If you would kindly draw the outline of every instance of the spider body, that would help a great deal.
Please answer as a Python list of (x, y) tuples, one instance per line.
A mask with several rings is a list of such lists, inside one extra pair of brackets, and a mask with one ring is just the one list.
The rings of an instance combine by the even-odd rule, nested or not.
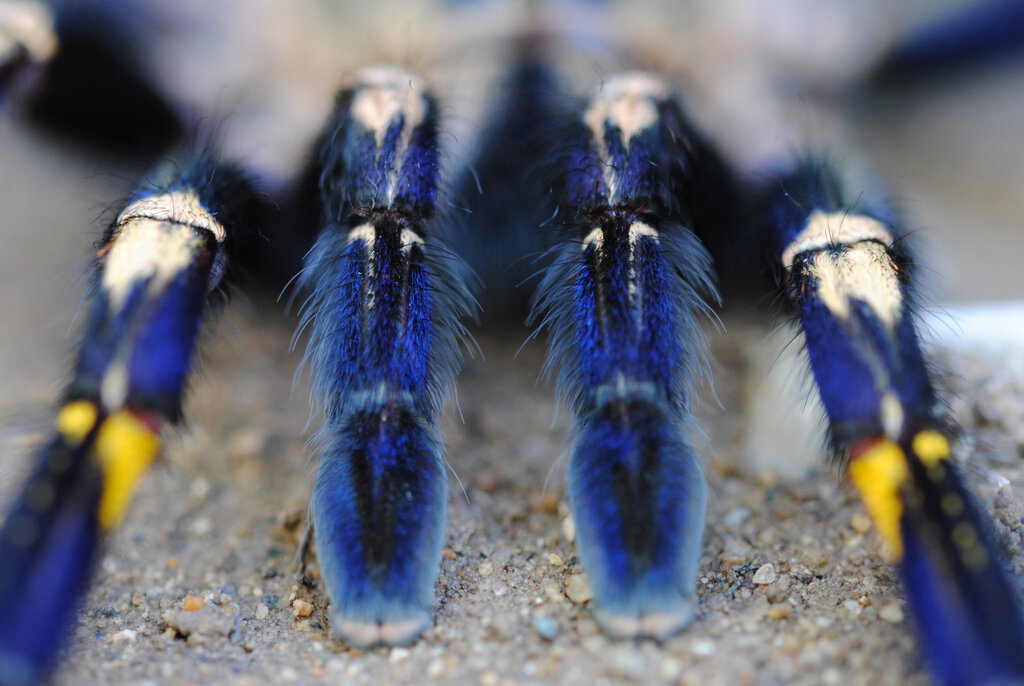
[[(480, 135), (467, 167), (450, 187), (441, 169), (444, 146), (437, 102), (419, 78), (392, 66), (359, 70), (347, 79), (305, 176), (318, 196), (318, 238), (306, 256), (298, 286), (308, 295), (301, 326), (312, 333), (307, 356), (324, 424), (315, 441), (319, 459), (310, 516), (316, 531), (320, 577), (330, 598), (329, 630), (346, 644), (363, 647), (408, 644), (430, 627), (438, 566), (444, 579), (447, 490), (438, 417), (460, 359), (461, 321), (474, 311), (465, 266), (454, 254), (464, 247), (450, 225), (445, 188), (466, 188), (477, 164), (488, 182), (522, 190), (527, 209), (480, 200), (480, 214), (507, 228), (491, 242), (475, 220), (454, 228), (477, 236), (471, 242), (522, 249), (521, 231), (539, 217), (551, 264), (543, 264), (534, 314), (552, 340), (549, 367), (576, 416), (567, 487), (582, 568), (589, 574), (595, 617), (615, 637), (669, 639), (695, 617), (705, 529), (706, 487), (690, 438), (693, 381), (705, 373), (700, 316), (716, 298), (710, 258), (697, 235), (717, 253), (728, 241), (721, 206), (747, 202), (720, 172), (725, 167), (686, 122), (668, 80), (652, 72), (610, 73), (580, 105), (530, 52), (550, 40), (542, 31), (512, 45), (511, 92), (505, 112), (500, 106)], [(798, 306), (833, 445), (852, 456), (851, 476), (884, 540), (897, 554), (926, 651), (940, 683), (983, 683), (1022, 671), (1015, 658), (1021, 616), (982, 512), (950, 466), (950, 437), (911, 320), (907, 262), (885, 211), (870, 211), (848, 225), (842, 223), (854, 201), (826, 191), (790, 195), (776, 205), (773, 263), (788, 279), (787, 294)], [(176, 420), (208, 294), (225, 271), (223, 226), (233, 204), (217, 191), (221, 180), (248, 196), (247, 181), (207, 160), (158, 185), (169, 206), (146, 206), (149, 191), (132, 200), (114, 223), (99, 254), (100, 273), (66, 406), (59, 412), (55, 437), (39, 454), (43, 470), (59, 454), (92, 475), (70, 480), (84, 498), (56, 497), (54, 504), (79, 508), (68, 531), (42, 521), (39, 529), (69, 536), (66, 554), (80, 561), (5, 567), (13, 580), (2, 590), (10, 605), (31, 581), (50, 584), (47, 569), (79, 569), (60, 584), (59, 612), (23, 616), (11, 627), (38, 622), (31, 669), (16, 673), (12, 681), (35, 682), (48, 670), (70, 607), (77, 603), (97, 542), (119, 520), (133, 483), (159, 450), (157, 429)], [(519, 158), (529, 169), (502, 163), (503, 125), (529, 132)], [(159, 225), (153, 240), (137, 241), (131, 221)], [(20, 500), (4, 525), (7, 539), (18, 532)], [(265, 190), (281, 186), (255, 164), (255, 180)]]

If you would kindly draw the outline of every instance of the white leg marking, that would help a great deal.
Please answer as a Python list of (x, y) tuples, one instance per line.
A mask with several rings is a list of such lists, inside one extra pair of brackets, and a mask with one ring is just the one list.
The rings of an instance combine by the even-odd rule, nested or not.
[(782, 260), (785, 268), (790, 269), (796, 256), (805, 252), (824, 249), (831, 246), (851, 245), (863, 241), (873, 240), (890, 247), (894, 239), (892, 234), (885, 226), (875, 219), (861, 215), (838, 212), (827, 213), (816, 209), (808, 218), (804, 229), (796, 236), (783, 253)]
[(223, 243), (226, 238), (226, 230), (203, 205), (194, 190), (184, 190), (146, 197), (132, 203), (121, 212), (116, 223), (119, 229), (132, 219), (145, 219), (154, 221), (181, 224), (211, 232), (218, 243)]

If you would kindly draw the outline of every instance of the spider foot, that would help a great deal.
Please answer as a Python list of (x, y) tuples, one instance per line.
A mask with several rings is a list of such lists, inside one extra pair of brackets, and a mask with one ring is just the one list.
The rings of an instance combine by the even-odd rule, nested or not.
[(597, 412), (582, 429), (569, 467), (569, 495), (576, 522), (580, 557), (590, 579), (598, 609), (594, 613), (602, 627), (613, 637), (663, 639), (683, 629), (694, 618), (696, 607), (694, 589), (704, 521), (706, 486), (695, 456), (666, 412), (645, 400), (631, 399), (611, 403)]
[(317, 548), (322, 577), (332, 602), (331, 628), (338, 637), (361, 648), (379, 644), (397, 645), (410, 642), (430, 624), (434, 584), (439, 568), (445, 519), (446, 482), (439, 445), (411, 414), (386, 407), (354, 413), (336, 433), (329, 426), (331, 447), (323, 452), (312, 499), (312, 514), (317, 534)]

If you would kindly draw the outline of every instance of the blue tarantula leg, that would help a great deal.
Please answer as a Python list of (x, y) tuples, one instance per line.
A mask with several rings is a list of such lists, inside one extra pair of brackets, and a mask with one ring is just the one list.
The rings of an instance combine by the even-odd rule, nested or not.
[(1016, 592), (993, 539), (992, 528), (950, 458), (950, 431), (928, 371), (915, 329), (910, 288), (911, 260), (886, 208), (862, 199), (857, 203), (826, 162), (810, 161), (783, 178), (770, 210), (775, 252), (787, 296), (797, 310), (810, 363), (830, 425), (832, 444), (849, 459), (848, 472), (898, 569), (934, 679), (944, 685), (1016, 683), (1024, 677), (1024, 622)]
[(458, 365), (459, 318), (472, 308), (465, 286), (463, 265), (439, 244), (430, 221), (436, 211), (439, 176), (436, 105), (421, 80), (395, 67), (379, 67), (358, 72), (338, 97), (336, 109), (322, 137), (320, 185), (324, 226), (305, 263), (301, 285), (311, 293), (301, 324), (313, 328), (307, 355), (312, 365), (314, 391), (325, 410), (325, 424), (319, 435), (320, 463), (312, 495), (311, 509), (321, 570), (332, 605), (331, 626), (334, 633), (353, 645), (400, 644), (414, 640), (429, 624), (445, 524), (447, 486), (442, 447), (436, 424), (440, 406)]
[(707, 307), (701, 296), (716, 298), (708, 255), (689, 229), (677, 195), (693, 169), (688, 153), (688, 127), (668, 85), (658, 77), (647, 73), (628, 73), (609, 79), (589, 101), (570, 135), (564, 193), (570, 219), (556, 249), (556, 256), (535, 297), (535, 313), (550, 330), (549, 369), (558, 369), (560, 389), (577, 414), (568, 485), (571, 509), (576, 522), (579, 553), (594, 590), (598, 622), (614, 636), (664, 638), (684, 628), (696, 614), (695, 584), (703, 537), (706, 486), (694, 451), (685, 438), (691, 380), (703, 373), (703, 338), (696, 316)]
[(244, 225), (246, 201), (254, 197), (237, 169), (198, 158), (181, 166), (169, 164), (155, 174), (153, 182), (140, 189), (106, 233), (100, 248), (88, 316), (71, 383), (57, 415), (54, 435), (38, 452), (28, 479), (5, 518), (0, 533), (0, 684), (33, 684), (45, 679), (87, 587), (103, 538), (119, 524), (139, 479), (161, 451), (160, 428), (179, 419), (183, 389), (208, 301), (217, 294), (232, 249)]

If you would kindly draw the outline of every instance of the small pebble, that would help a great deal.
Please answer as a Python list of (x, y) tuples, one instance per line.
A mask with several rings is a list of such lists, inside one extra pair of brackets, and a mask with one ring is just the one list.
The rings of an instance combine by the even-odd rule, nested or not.
[(752, 551), (751, 547), (741, 539), (734, 537), (729, 537), (726, 541), (722, 554), (720, 556), (721, 561), (730, 564), (739, 564), (747, 560)]
[(117, 643), (125, 641), (131, 642), (135, 641), (137, 634), (136, 630), (126, 629), (114, 634), (111, 638), (111, 643)]
[(800, 652), (802, 645), (800, 639), (795, 636), (790, 634), (781, 638), (778, 643), (784, 653), (790, 656), (795, 656)]
[(210, 492), (211, 486), (208, 480), (201, 477), (194, 480), (189, 487), (189, 496), (197, 500), (202, 500), (206, 498)]
[(556, 620), (551, 617), (541, 617), (533, 619), (533, 625), (536, 631), (545, 639), (549, 641), (553, 640), (559, 634), (559, 628)]
[(193, 594), (187, 594), (183, 603), (183, 609), (187, 611), (198, 611), (204, 609), (206, 606), (206, 600), (201, 596)]
[(256, 618), (261, 620), (266, 619), (269, 615), (269, 610), (268, 606), (263, 603), (259, 603), (256, 608)]
[(777, 574), (773, 564), (772, 563), (768, 563), (759, 567), (750, 580), (755, 584), (760, 585), (768, 585), (774, 583), (777, 579)]
[(453, 560), (453, 561), (457, 559), (457, 554), (448, 548), (443, 551), (443, 557), (449, 560)]
[(572, 543), (575, 539), (576, 528), (575, 523), (572, 517), (568, 516), (562, 520), (562, 532), (567, 542)]
[(593, 595), (591, 588), (585, 574), (577, 574), (567, 577), (565, 584), (565, 591), (567, 596), (573, 603), (580, 604), (584, 603), (591, 599)]
[(214, 527), (213, 521), (207, 517), (199, 517), (192, 522), (188, 527), (188, 530), (191, 535), (197, 537), (205, 537), (213, 531)]
[(776, 604), (769, 607), (766, 614), (771, 619), (778, 620), (790, 618), (791, 613), (791, 609), (788, 605), (782, 604)]
[(293, 613), (295, 617), (309, 617), (313, 612), (314, 607), (312, 603), (306, 601), (301, 599), (297, 599), (292, 602)]
[(737, 528), (743, 524), (752, 514), (750, 509), (746, 507), (737, 507), (728, 512), (723, 518), (723, 522), (726, 527), (733, 529)]
[(897, 603), (888, 603), (879, 610), (878, 616), (883, 620), (892, 623), (901, 623), (904, 619), (904, 612)]
[(519, 622), (516, 616), (509, 612), (499, 612), (490, 618), (491, 620), (488, 626), (489, 632), (492, 637), (500, 641), (505, 640), (515, 635), (519, 628)]
[(163, 614), (164, 624), (179, 635), (195, 639), (191, 645), (201, 642), (207, 637), (228, 637), (235, 628), (236, 617), (210, 608), (202, 611), (169, 611)]
[(477, 571), (481, 577), (488, 577), (493, 573), (494, 569), (493, 564), (488, 560), (484, 560), (478, 567)]
[(871, 521), (869, 517), (863, 513), (858, 512), (851, 517), (851, 527), (859, 533), (864, 534), (871, 530)]
[(562, 557), (556, 553), (551, 553), (548, 557), (549, 564), (554, 567), (560, 567), (564, 566), (564, 561)]
[(703, 656), (709, 656), (715, 653), (715, 646), (712, 641), (705, 639), (697, 639), (691, 645), (691, 652), (696, 655)]
[(675, 682), (681, 675), (683, 667), (681, 663), (671, 657), (667, 657), (659, 663), (657, 673), (659, 679), (663, 682), (668, 683)]
[(488, 469), (484, 469), (473, 475), (472, 482), (474, 486), (487, 493), (491, 493), (498, 489), (501, 483), (500, 478), (496, 473)]
[(605, 661), (613, 676), (617, 676), (624, 680), (636, 682), (642, 678), (645, 672), (645, 661), (632, 646), (626, 646), (619, 644), (605, 651)]
[(551, 514), (558, 514), (559, 496), (553, 492), (546, 492), (541, 498), (539, 502), (539, 509), (544, 512)]
[(564, 602), (565, 597), (562, 593), (557, 582), (548, 582), (543, 587), (544, 596), (549, 601), (557, 603)]

